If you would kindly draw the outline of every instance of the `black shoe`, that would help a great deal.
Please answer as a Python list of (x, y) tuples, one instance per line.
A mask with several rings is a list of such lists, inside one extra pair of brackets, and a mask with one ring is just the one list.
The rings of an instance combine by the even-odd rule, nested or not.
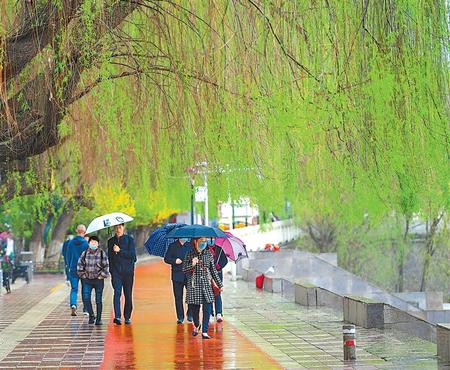
[(196, 337), (196, 335), (197, 337), (201, 328), (201, 325), (200, 325), (196, 328), (195, 328), (197, 331), (194, 330), (192, 333), (192, 336)]
[(182, 320), (178, 319), (177, 322), (177, 324), (183, 324), (184, 320)]
[(95, 325), (99, 326), (104, 324), (103, 323), (101, 320), (96, 320), (95, 323)]
[(213, 338), (211, 337), (206, 333), (202, 333), (202, 339), (206, 340), (211, 339)]
[(122, 324), (120, 319), (115, 318), (113, 321), (113, 323), (117, 325), (121, 325)]
[(94, 324), (95, 320), (95, 316), (89, 316), (89, 324)]
[(132, 323), (131, 319), (125, 319), (125, 323), (126, 325), (130, 325)]

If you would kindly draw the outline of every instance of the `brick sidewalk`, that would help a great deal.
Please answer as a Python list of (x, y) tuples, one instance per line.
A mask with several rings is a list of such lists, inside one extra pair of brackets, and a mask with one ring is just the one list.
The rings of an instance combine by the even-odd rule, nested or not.
[[(65, 285), (59, 276), (59, 289), (62, 289), (60, 303), (54, 302), (50, 312), (15, 347), (9, 354), (0, 361), (0, 369), (23, 368), (98, 368), (103, 360), (104, 339), (109, 321), (112, 304), (110, 283), (105, 284), (104, 305), (104, 319), (105, 325), (99, 327), (88, 325), (88, 318), (80, 313), (77, 317), (71, 317), (68, 301), (70, 288)], [(36, 310), (41, 303), (37, 302), (39, 298), (43, 299), (51, 294), (50, 285), (54, 287), (58, 280), (37, 276), (33, 283), (20, 289), (15, 295), (8, 295), (9, 301), (4, 303), (10, 311), (14, 311), (27, 296), (32, 296), (35, 306), (29, 310)], [(81, 307), (81, 298), (79, 294), (79, 307)], [(22, 325), (17, 327), (20, 333)]]
[(255, 290), (253, 284), (226, 281), (224, 299), (224, 324), (214, 324), (211, 330), (214, 340), (206, 341), (192, 337), (190, 324), (176, 325), (171, 286), (169, 267), (158, 260), (156, 264), (146, 263), (137, 267), (134, 303), (133, 325), (117, 327), (111, 324), (112, 296), (110, 280), (105, 283), (103, 327), (88, 325), (86, 316), (71, 317), (68, 306), (69, 287), (63, 285), (63, 276), (38, 276), (31, 284), (17, 290), (13, 294), (0, 296), (1, 323), (0, 330), (0, 369), (25, 368), (82, 368), (103, 369), (124, 368), (148, 369), (158, 368), (195, 369), (247, 368), (266, 369), (273, 368), (318, 369), (438, 369), (435, 344), (418, 339), (408, 338), (375, 329), (366, 330), (357, 327), (358, 361), (352, 365), (342, 362), (342, 322), (340, 316), (330, 310), (319, 308), (306, 308), (288, 301), (279, 295)]
[[(18, 281), (10, 287), (13, 289), (11, 294), (3, 293), (0, 297), (0, 333), (9, 325), (16, 320), (50, 293), (52, 288), (56, 285), (55, 280), (55, 275), (41, 275), (32, 281), (31, 285), (23, 285), (23, 283), (19, 289), (15, 288), (19, 285), (20, 281)], [(30, 294), (30, 286), (33, 290), (33, 294)], [(60, 279), (58, 274), (56, 280)]]

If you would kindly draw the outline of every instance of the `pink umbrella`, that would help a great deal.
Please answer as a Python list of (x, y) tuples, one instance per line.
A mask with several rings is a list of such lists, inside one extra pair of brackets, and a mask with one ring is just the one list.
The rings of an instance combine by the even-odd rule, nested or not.
[(236, 262), (243, 258), (248, 258), (248, 256), (244, 242), (229, 232), (224, 232), (229, 238), (215, 238), (215, 244), (221, 247), (229, 259)]

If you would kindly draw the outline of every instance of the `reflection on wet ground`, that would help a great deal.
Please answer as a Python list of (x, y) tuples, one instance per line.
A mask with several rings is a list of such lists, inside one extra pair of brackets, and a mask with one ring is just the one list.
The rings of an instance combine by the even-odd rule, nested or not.
[(133, 324), (129, 326), (109, 326), (105, 342), (105, 354), (102, 369), (121, 368), (152, 369), (210, 369), (233, 368), (281, 368), (277, 363), (250, 341), (239, 333), (234, 326), (226, 321), (222, 324), (213, 324), (210, 330), (213, 340), (203, 340), (199, 337), (194, 338), (191, 334), (191, 324), (177, 325), (174, 308), (169, 266), (162, 263), (137, 266), (136, 272), (134, 301)]

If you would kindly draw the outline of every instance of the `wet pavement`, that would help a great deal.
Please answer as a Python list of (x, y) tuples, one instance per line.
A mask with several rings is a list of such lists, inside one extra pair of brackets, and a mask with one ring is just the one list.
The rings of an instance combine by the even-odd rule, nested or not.
[[(87, 317), (82, 315), (80, 294), (78, 305), (80, 314), (76, 317), (70, 317), (69, 300), (68, 296), (70, 289), (64, 282), (61, 275), (38, 275), (32, 283), (18, 290), (13, 290), (12, 294), (0, 297), (1, 317), (5, 311), (8, 315), (9, 325), (0, 330), (0, 369), (8, 369), (17, 368), (21, 369), (62, 368), (98, 368), (103, 360), (104, 338), (106, 333), (107, 325), (100, 327), (94, 327), (88, 324)], [(104, 302), (105, 318), (109, 319), (109, 314), (111, 310), (111, 289), (105, 289)]]
[(105, 359), (101, 369), (125, 368), (148, 369), (242, 369), (250, 368), (263, 369), (277, 369), (281, 367), (263, 351), (245, 337), (232, 325), (226, 321), (222, 324), (216, 323), (211, 326), (209, 332), (213, 339), (209, 340), (202, 340), (200, 336), (191, 337), (192, 324), (177, 325), (170, 278), (170, 267), (162, 263), (140, 266), (136, 271), (136, 281), (134, 297), (133, 326), (116, 326), (110, 325), (105, 344)]
[(228, 320), (248, 338), (256, 343), (276, 360), (285, 368), (333, 369), (437, 369), (436, 344), (397, 332), (375, 329), (364, 329), (357, 326), (357, 361), (351, 363), (343, 361), (342, 335), (342, 315), (330, 309), (324, 308), (308, 308), (291, 302), (279, 294), (256, 290), (253, 283), (237, 282), (228, 282), (225, 306)]
[(111, 289), (109, 280), (105, 286), (104, 307), (106, 325), (100, 328), (88, 324), (85, 316), (70, 317), (68, 306), (69, 287), (62, 284), (62, 277), (38, 277), (30, 284), (8, 295), (0, 296), (1, 321), (0, 332), (0, 368), (9, 369), (15, 368), (170, 369), (274, 369), (278, 368), (309, 369), (438, 369), (436, 358), (436, 346), (429, 342), (381, 330), (357, 328), (357, 363), (344, 363), (342, 359), (342, 320), (333, 311), (322, 308), (306, 308), (295, 304), (276, 294), (256, 290), (253, 283), (225, 281), (224, 306), (224, 324), (213, 324), (209, 332), (215, 339), (207, 340), (192, 337), (190, 324), (176, 325), (169, 267), (159, 260), (137, 266), (136, 272), (133, 321), (131, 326), (116, 326), (112, 324)]

